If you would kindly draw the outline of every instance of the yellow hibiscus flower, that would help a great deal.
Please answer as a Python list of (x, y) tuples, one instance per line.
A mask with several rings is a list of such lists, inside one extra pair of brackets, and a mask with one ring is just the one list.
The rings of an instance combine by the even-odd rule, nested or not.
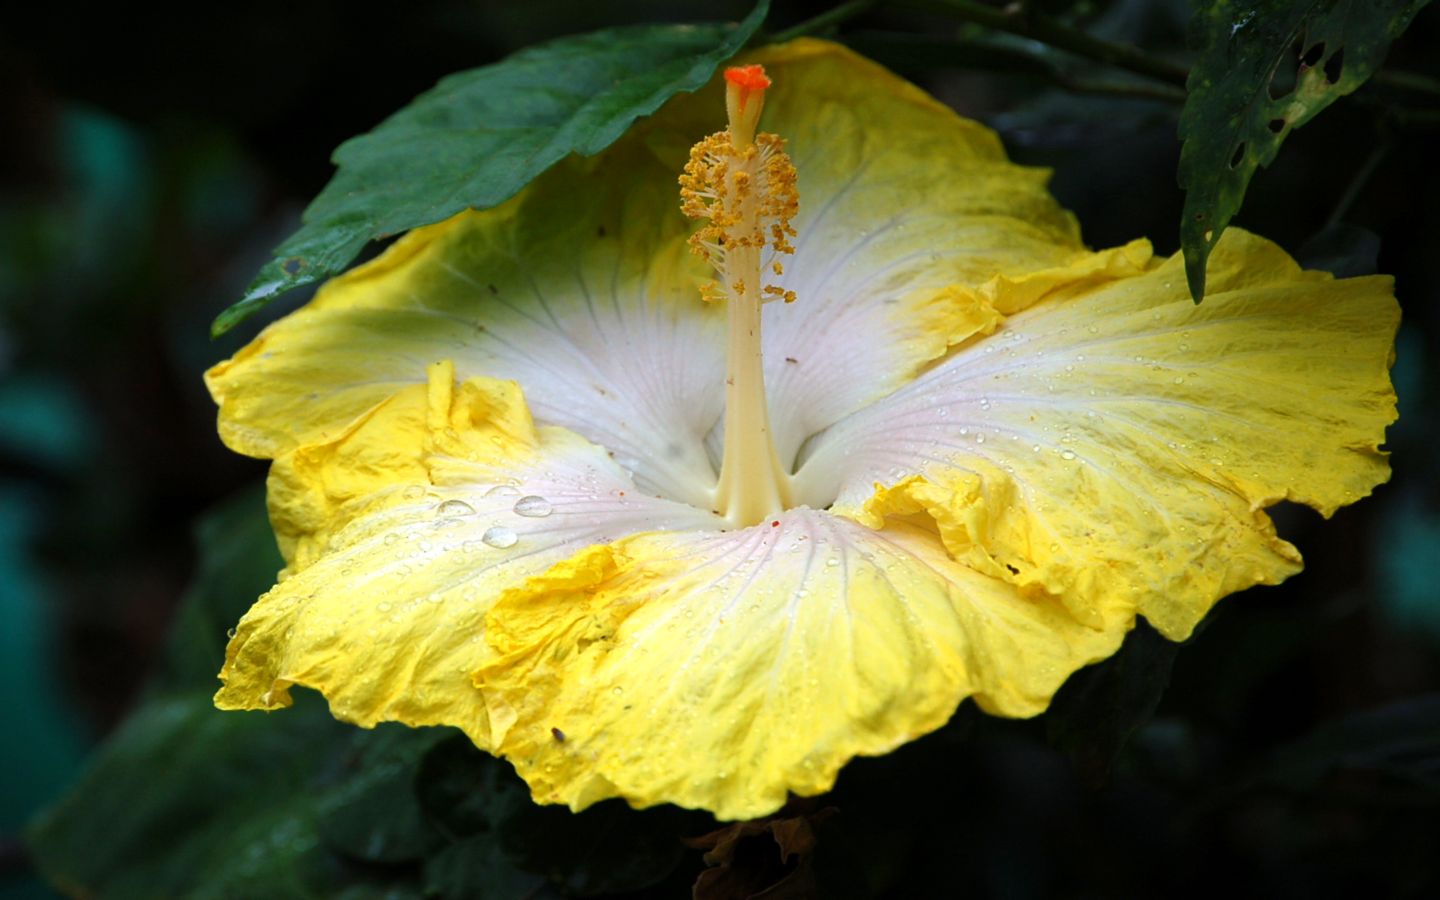
[[(1171, 639), (1183, 639), (1221, 596), (1298, 572), (1300, 555), (1276, 534), (1265, 508), (1285, 499), (1331, 514), (1389, 477), (1380, 442), (1396, 411), (1387, 371), (1399, 313), (1386, 277), (1341, 280), (1301, 269), (1277, 246), (1232, 228), (1211, 257), (1207, 300), (1191, 304), (1180, 258), (1155, 259), (1146, 241), (1093, 253), (1045, 189), (1046, 173), (1008, 163), (994, 134), (842, 47), (807, 39), (752, 54), (775, 81), (743, 71), (729, 85), (731, 133), (697, 141), (720, 124), (723, 84), (674, 100), (597, 158), (565, 160), (505, 205), (413, 231), (375, 261), (341, 277), (208, 375), (224, 440), (239, 452), (272, 459), (269, 509), (288, 567), (237, 627), (215, 702), (228, 709), (282, 708), (294, 684), (319, 690), (342, 720), (458, 726), (480, 747), (510, 760), (539, 800), (579, 808), (616, 795), (638, 806), (669, 802), (745, 819), (830, 788), (847, 759), (886, 752), (942, 725), (966, 697), (998, 716), (1035, 716), (1074, 670), (1112, 654), (1140, 614)], [(684, 172), (685, 212), (710, 220), (698, 230), (677, 208), (676, 179)]]

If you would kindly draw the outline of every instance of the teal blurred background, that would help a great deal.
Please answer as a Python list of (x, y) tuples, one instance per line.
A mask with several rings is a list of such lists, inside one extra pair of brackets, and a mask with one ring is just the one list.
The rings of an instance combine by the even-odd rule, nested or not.
[[(421, 2), (259, 2), (206, 9), (207, 23), (136, 5), (10, 9), (0, 14), (0, 672), (8, 736), (0, 745), (0, 897), (45, 897), (18, 839), (22, 825), (74, 777), (86, 753), (124, 718), (157, 668), (175, 609), (197, 566), (191, 527), (199, 515), (262, 479), (265, 467), (221, 448), (200, 373), (254, 335), (260, 321), (212, 343), (207, 323), (239, 293), (327, 179), (331, 148), (373, 125), (446, 73), (483, 64), (546, 37), (628, 22), (739, 17), (747, 3)], [(1139, 760), (1081, 803), (1084, 780), (1051, 771), (1008, 811), (1018, 818), (1076, 806), (1075, 828), (1092, 828), (1096, 804), (1146, 810), (1136, 823), (1195, 817), (1216, 865), (1284, 875), (1339, 843), (1362, 850), (1387, 832), (1366, 818), (1378, 801), (1365, 779), (1311, 798), (1302, 815), (1265, 797), (1216, 816), (1195, 805), (1204, 785), (1248, 772), (1297, 742), (1338, 734), (1340, 768), (1402, 779), (1432, 814), (1440, 779), (1440, 727), (1425, 699), (1440, 689), (1440, 322), (1440, 181), (1435, 168), (1440, 97), (1375, 89), (1344, 101), (1290, 138), (1273, 170), (1259, 174), (1237, 223), (1271, 237), (1312, 265), (1394, 273), (1405, 315), (1394, 373), (1403, 415), (1389, 435), (1395, 478), (1372, 498), (1324, 523), (1308, 512), (1281, 510), (1281, 532), (1301, 547), (1310, 569), (1283, 587), (1229, 600), (1180, 657), (1169, 694), (1129, 751)], [(967, 52), (985, 37), (931, 15), (880, 6), (846, 26), (841, 37), (998, 130), (1018, 160), (1055, 167), (1054, 192), (1077, 213), (1092, 246), (1148, 235), (1163, 253), (1177, 248), (1175, 104), (1071, 93), (998, 59)], [(1092, 31), (1183, 60), (1184, 2), (1084, 3)], [(1425, 11), (1391, 55), (1391, 66), (1436, 76), (1440, 10)], [(1351, 716), (1399, 709), (1399, 746), (1348, 745)], [(819, 3), (775, 3), (771, 27), (783, 28), (829, 7)], [(999, 889), (978, 875), (981, 894), (1046, 897), (1048, 882)], [(1154, 776), (1145, 765), (1167, 767), (1158, 799), (1125, 779)], [(305, 300), (302, 291), (266, 314), (267, 320)], [(1424, 870), (1397, 885), (1432, 885)]]

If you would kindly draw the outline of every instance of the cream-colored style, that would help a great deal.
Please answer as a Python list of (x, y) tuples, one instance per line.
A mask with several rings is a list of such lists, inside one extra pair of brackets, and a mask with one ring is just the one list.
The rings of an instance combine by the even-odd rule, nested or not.
[(1210, 258), (1211, 296), (1191, 304), (1180, 259), (1156, 260), (1144, 241), (1095, 254), (1044, 189), (1045, 173), (1007, 163), (994, 135), (840, 46), (806, 40), (754, 53), (771, 78), (760, 128), (784, 139), (799, 185), (792, 254), (765, 280), (795, 302), (759, 306), (760, 385), (786, 509), (726, 518), (716, 499), (725, 448), (727, 305), (699, 299), (716, 272), (689, 251), (676, 185), (692, 144), (721, 124), (722, 85), (677, 98), (597, 158), (565, 160), (502, 207), (416, 230), (375, 261), (338, 279), (207, 376), (228, 445), (273, 460), (269, 503), (288, 569), (242, 621), (230, 646), (216, 703), (226, 708), (280, 708), (296, 684), (323, 692), (336, 716), (360, 724), (452, 725), (514, 764), (539, 800), (579, 808), (614, 795), (640, 806), (671, 801), (736, 819), (774, 812), (790, 793), (822, 793), (852, 756), (884, 753), (941, 725), (967, 697), (996, 715), (1034, 716), (1075, 669), (1112, 654), (1139, 615), (1179, 639), (1225, 594), (1297, 572), (1300, 554), (1277, 536), (1264, 508), (1287, 499), (1329, 514), (1389, 477), (1380, 444), (1396, 407), (1387, 373), (1399, 314), (1386, 277), (1340, 280), (1300, 269), (1276, 246), (1232, 228)]

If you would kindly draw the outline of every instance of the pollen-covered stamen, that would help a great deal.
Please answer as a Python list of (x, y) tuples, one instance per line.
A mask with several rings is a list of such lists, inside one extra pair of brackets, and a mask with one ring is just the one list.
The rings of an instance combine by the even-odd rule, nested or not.
[(719, 278), (702, 289), (704, 300), (728, 302), (729, 332), (725, 446), (715, 508), (738, 525), (750, 525), (789, 506), (790, 475), (780, 466), (770, 433), (764, 386), (760, 336), (761, 304), (774, 299), (796, 300), (794, 292), (764, 281), (766, 276), (783, 274), (780, 255), (793, 253), (791, 221), (798, 211), (797, 175), (778, 135), (755, 132), (770, 81), (759, 65), (726, 69), (728, 129), (708, 136), (694, 146), (680, 180), (683, 213), (706, 222), (690, 238), (691, 249), (711, 262)]
[(691, 250), (708, 259), (719, 276), (718, 283), (705, 286), (704, 299), (715, 300), (742, 295), (745, 284), (754, 288), (762, 300), (781, 299), (794, 301), (794, 293), (763, 281), (763, 273), (783, 274), (779, 255), (795, 252), (790, 240), (796, 233), (790, 222), (799, 210), (795, 167), (784, 150), (785, 141), (777, 135), (754, 132), (770, 81), (759, 65), (726, 69), (729, 129), (708, 136), (693, 146), (680, 181), (683, 213), (708, 222), (690, 237)]

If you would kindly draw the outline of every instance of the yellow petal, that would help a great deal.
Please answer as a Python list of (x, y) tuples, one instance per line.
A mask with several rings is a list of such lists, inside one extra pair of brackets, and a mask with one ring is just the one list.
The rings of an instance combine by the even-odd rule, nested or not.
[(499, 593), (588, 545), (655, 528), (713, 527), (718, 519), (693, 508), (643, 495), (603, 450), (560, 428), (534, 428), (515, 384), (477, 378), (454, 387), (448, 362), (431, 367), (430, 381), (398, 392), (330, 441), (301, 447), (275, 461), (270, 484), (270, 510), (290, 564), (281, 581), (246, 614), (230, 643), (216, 701), (221, 708), (270, 709), (290, 705), (289, 688), (296, 684), (322, 691), (337, 717), (368, 727), (383, 721), (462, 727), (481, 747), (488, 743), (488, 717), (468, 675), (482, 660), (483, 615)]
[(1199, 307), (1189, 301), (1180, 257), (1149, 267), (1131, 247), (1128, 261), (1103, 257), (1075, 267), (1070, 280), (1053, 271), (1030, 279), (999, 279), (978, 293), (999, 310), (1019, 310), (991, 335), (976, 339), (904, 388), (820, 436), (800, 475), (801, 498), (816, 506), (837, 498), (835, 508), (876, 525), (887, 515), (923, 511), (935, 520), (952, 554), (979, 570), (1057, 594), (1080, 620), (1098, 624), (1124, 609), (1139, 610), (1167, 636), (1183, 639), (1219, 597), (1255, 583), (1275, 583), (1300, 569), (1297, 550), (1277, 537), (1265, 508), (1285, 499), (1311, 506), (1325, 515), (1367, 494), (1389, 476), (1385, 455), (1377, 449), (1396, 410), (1388, 371), (1399, 314), (1388, 277), (1335, 280), (1325, 273), (1303, 272), (1275, 245), (1231, 228), (1211, 259), (1211, 293)]
[(488, 614), (486, 639), (496, 654), (475, 676), (490, 712), (494, 745), (529, 783), (536, 799), (580, 808), (616, 795), (639, 807), (662, 802), (708, 809), (726, 820), (773, 813), (791, 793), (813, 795), (829, 790), (840, 767), (854, 755), (882, 754), (943, 724), (967, 695), (991, 712), (1028, 716), (1043, 709), (1058, 686), (1076, 668), (1112, 653), (1130, 622), (1119, 618), (1096, 630), (1077, 624), (1054, 600), (970, 570), (951, 561), (934, 535), (898, 521), (878, 532), (824, 512), (797, 508), (758, 526), (730, 533), (644, 534), (584, 552), (505, 595)]

